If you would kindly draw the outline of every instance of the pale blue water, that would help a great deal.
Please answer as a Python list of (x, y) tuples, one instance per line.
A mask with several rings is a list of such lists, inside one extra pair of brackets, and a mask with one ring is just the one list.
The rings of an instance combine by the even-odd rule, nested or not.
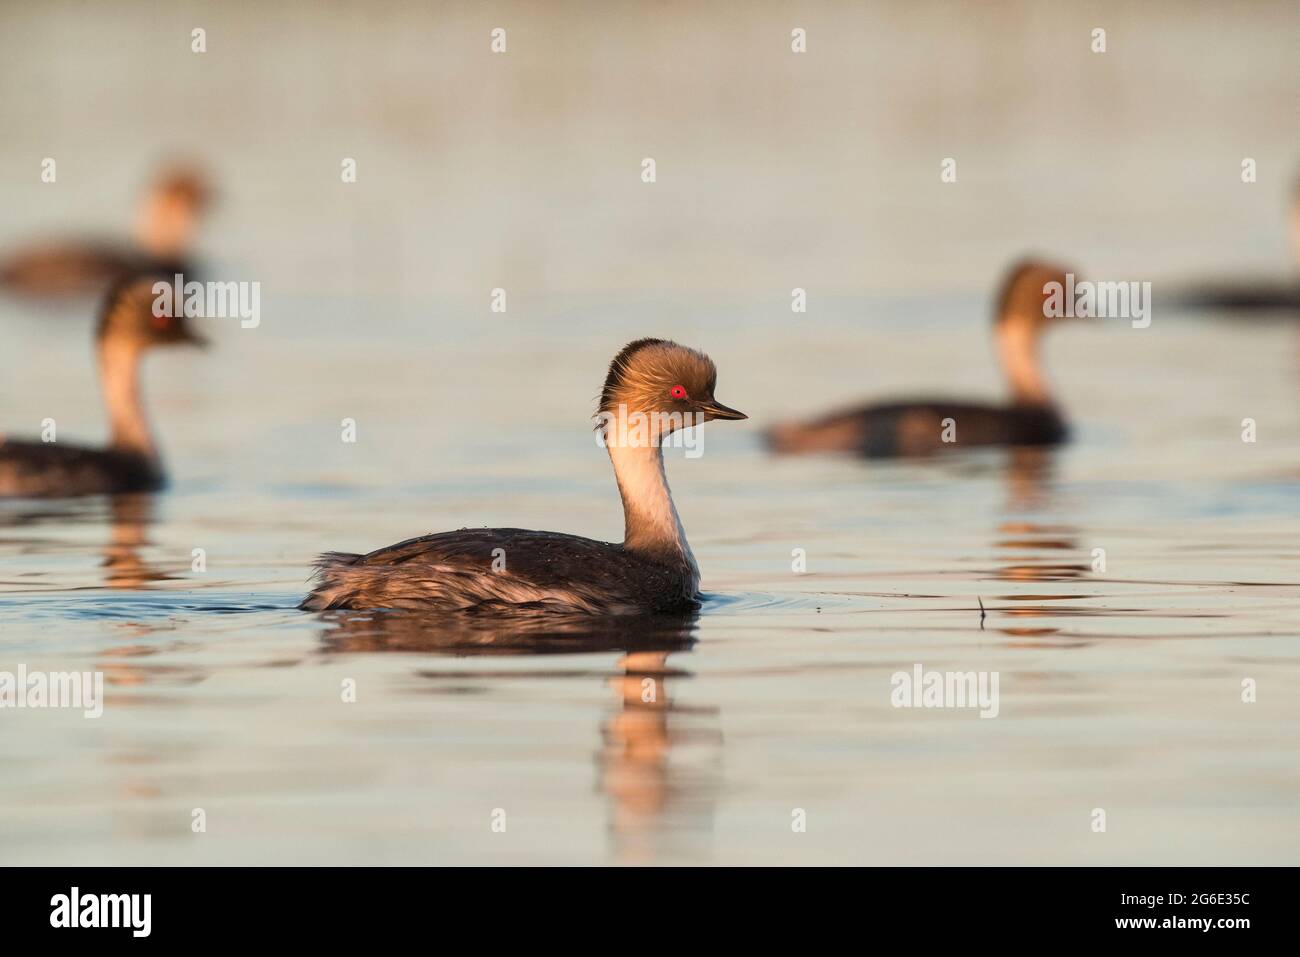
[[(810, 362), (803, 332), (773, 323), (755, 337), (666, 329), (712, 351), (721, 368), (718, 396), (754, 414), (753, 422), (709, 424), (700, 459), (672, 456), (669, 475), (710, 596), (697, 617), (652, 631), (615, 624), (558, 636), (507, 626), (331, 620), (296, 611), (312, 555), (323, 548), (366, 549), (428, 531), (483, 523), (543, 527), (617, 539), (621, 522), (612, 476), (585, 423), (607, 348), (587, 348), (580, 330), (532, 343), (524, 356), (469, 342), (429, 376), (425, 349), (379, 340), (356, 350), (384, 371), (381, 388), (357, 391), (327, 343), (247, 346), (259, 332), (222, 327), (211, 355), (153, 357), (147, 384), (176, 485), (150, 502), (4, 503), (0, 508), (0, 650), (4, 662), (51, 670), (102, 670), (108, 682), (104, 717), (34, 709), (4, 715), (3, 856), (10, 863), (456, 862), (1290, 862), (1296, 858), (1295, 680), (1300, 676), (1297, 422), (1289, 325), (1215, 325), (1175, 317), (1141, 332), (1112, 326), (1061, 330), (1047, 353), (1080, 430), (1077, 443), (1043, 461), (1010, 463), (1001, 452), (923, 464), (770, 458), (757, 443), (758, 426), (782, 412), (894, 389), (907, 369), (934, 367), (933, 386), (971, 395), (997, 388), (978, 349), (980, 305), (972, 300), (924, 335), (901, 339), (843, 317), (835, 334), (852, 346)], [(1000, 716), (891, 708), (890, 675), (920, 663), (928, 669), (999, 672)], [(10, 368), (18, 396), (59, 396), (63, 435), (99, 435), (86, 370)], [(23, 355), (52, 338), (73, 368), (83, 326), (9, 318)], [(1214, 355), (1191, 390), (1184, 366), (1153, 371), (1149, 353)], [(1241, 443), (1238, 409), (1258, 418), (1260, 441)], [(895, 358), (865, 381), (855, 373), (888, 349)], [(358, 443), (338, 440), (342, 415), (358, 418)], [(1257, 704), (1239, 700), (1244, 677), (1258, 682)], [(1107, 809), (1108, 833), (1090, 832), (1095, 807)], [(768, 355), (785, 357), (778, 379), (800, 387), (777, 389)], [(207, 812), (207, 833), (190, 832), (193, 809)], [(790, 831), (794, 808), (807, 812), (807, 833)], [(206, 550), (207, 572), (191, 571), (193, 548)], [(1093, 572), (1093, 548), (1106, 549), (1106, 573)], [(806, 551), (806, 574), (792, 572), (793, 549)], [(341, 701), (344, 680), (356, 682), (356, 703)], [(506, 832), (491, 830), (494, 810), (505, 810)]]
[[(1166, 279), (1291, 269), (1285, 205), (1295, 170), (1296, 6), (1263, 4), (1240, 16), (1161, 2), (1101, 9), (1111, 52), (1088, 52), (1093, 13), (1006, 3), (964, 22), (947, 4), (611, 8), (396, 4), (377, 14), (309, 5), (245, 8), (135, 3), (104, 11), (66, 2), (0, 9), (0, 251), (39, 236), (125, 231), (137, 189), (162, 154), (198, 156), (223, 193), (199, 251), (214, 276), (262, 283), (262, 325), (206, 322), (213, 350), (152, 356), (144, 388), (174, 484), (161, 496), (128, 502), (0, 502), (0, 669), (97, 670), (106, 676), (104, 717), (57, 710), (0, 711), (0, 862), (17, 864), (470, 863), (1294, 864), (1300, 857), (1296, 736), (1300, 671), (1300, 341), (1293, 323), (1192, 319), (1165, 308)], [(370, 549), (426, 532), (471, 525), (533, 526), (617, 540), (619, 499), (588, 419), (610, 355), (645, 334), (673, 337), (711, 353), (721, 370), (717, 396), (753, 418), (706, 426), (703, 457), (670, 456), (669, 476), (709, 597), (697, 616), (650, 629), (621, 622), (585, 630), (321, 617), (295, 611), (317, 551)], [(1000, 395), (988, 340), (987, 302), (1005, 263), (1033, 249), (1061, 258), (1085, 276), (1156, 283), (1152, 327), (1080, 322), (1051, 333), (1044, 356), (1077, 441), (1034, 462), (991, 454), (921, 464), (770, 458), (758, 440), (766, 423), (862, 399), (923, 393)], [(61, 441), (100, 441), (105, 433), (89, 349), (90, 305), (48, 310), (0, 299), (0, 433), (31, 436), (54, 417)], [(891, 675), (915, 667), (999, 673), (1000, 714), (891, 707)], [(486, 51), (495, 16), (511, 29), (507, 58)], [(806, 59), (787, 52), (794, 15), (810, 33)], [(958, 158), (958, 183), (938, 183), (944, 156)], [(208, 53), (188, 52), (194, 26), (209, 29)], [(1258, 159), (1259, 182), (1240, 182), (1241, 157)], [(58, 184), (38, 181), (45, 156), (59, 160)], [(507, 314), (488, 310), (494, 287), (509, 289)], [(658, 183), (639, 182), (644, 156), (658, 159)], [(358, 183), (340, 183), (342, 158), (358, 160)], [(808, 290), (808, 313), (790, 312), (792, 288)], [(340, 441), (343, 419), (357, 421), (357, 443)], [(1241, 441), (1242, 419), (1255, 419), (1259, 441)]]

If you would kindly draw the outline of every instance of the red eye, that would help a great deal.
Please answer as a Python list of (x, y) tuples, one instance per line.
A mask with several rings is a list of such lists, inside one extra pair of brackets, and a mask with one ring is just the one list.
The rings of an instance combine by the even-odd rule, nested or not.
[(684, 387), (680, 385), (674, 385), (670, 391), (671, 396), (676, 399), (683, 399), (687, 397), (687, 393)]

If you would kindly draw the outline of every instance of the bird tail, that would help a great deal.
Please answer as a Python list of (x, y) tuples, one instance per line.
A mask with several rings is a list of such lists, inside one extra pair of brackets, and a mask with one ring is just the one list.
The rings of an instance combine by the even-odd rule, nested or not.
[(315, 611), (331, 608), (334, 588), (329, 574), (335, 569), (354, 565), (362, 556), (355, 553), (327, 552), (320, 554), (313, 563), (313, 572), (310, 579), (316, 582), (312, 591), (298, 606), (299, 610)]

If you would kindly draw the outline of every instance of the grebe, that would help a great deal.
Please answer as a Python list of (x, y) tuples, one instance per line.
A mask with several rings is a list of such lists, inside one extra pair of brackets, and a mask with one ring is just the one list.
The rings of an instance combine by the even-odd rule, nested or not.
[(699, 573), (672, 500), (664, 471), (661, 440), (679, 428), (714, 419), (746, 419), (744, 414), (718, 403), (714, 396), (717, 369), (706, 355), (669, 341), (644, 338), (626, 345), (611, 362), (599, 402), (597, 426), (612, 462), (624, 510), (625, 540), (617, 545), (560, 533), (517, 529), (464, 529), (414, 538), (367, 554), (325, 553), (316, 562), (317, 585), (300, 606), (303, 610), (405, 608), (449, 610), (504, 610), (516, 608), (592, 613), (660, 613), (681, 611), (696, 607)]
[[(1067, 425), (1050, 397), (1037, 355), (1041, 332), (1050, 320), (1044, 316), (1045, 284), (1055, 282), (1065, 283), (1065, 268), (1027, 259), (1010, 268), (996, 300), (995, 339), (1001, 364), (1011, 389), (1012, 403), (1003, 406), (936, 399), (901, 401), (842, 411), (808, 423), (787, 423), (772, 427), (766, 438), (775, 451), (789, 453), (848, 451), (871, 457), (921, 456), (943, 450), (985, 446), (1043, 446), (1061, 443), (1068, 437)], [(952, 442), (944, 442), (947, 418), (953, 420)]]
[(94, 293), (120, 279), (148, 271), (169, 275), (191, 273), (188, 258), (199, 220), (212, 201), (212, 190), (204, 174), (194, 169), (178, 167), (164, 170), (150, 187), (138, 212), (133, 243), (108, 240), (71, 241), (41, 245), (14, 253), (0, 264), (0, 287), (22, 296), (49, 298), (71, 297)]
[(1191, 310), (1212, 310), (1226, 312), (1230, 318), (1285, 317), (1287, 313), (1300, 311), (1300, 176), (1293, 186), (1289, 216), (1290, 245), (1296, 271), (1290, 278), (1261, 276), (1202, 280), (1173, 287), (1165, 298), (1173, 308)]
[(154, 282), (171, 280), (165, 276), (148, 275), (121, 280), (109, 290), (100, 313), (96, 341), (102, 389), (111, 424), (111, 438), (107, 449), (72, 446), (59, 442), (19, 442), (0, 437), (0, 496), (54, 497), (156, 490), (165, 482), (160, 462), (140, 401), (139, 366), (145, 352), (154, 346), (204, 342), (178, 317), (153, 315)]

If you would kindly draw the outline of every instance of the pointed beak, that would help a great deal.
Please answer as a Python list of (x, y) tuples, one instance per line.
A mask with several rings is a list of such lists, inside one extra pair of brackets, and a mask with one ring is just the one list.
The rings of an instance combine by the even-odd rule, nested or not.
[(704, 414), (706, 421), (717, 419), (728, 420), (743, 420), (749, 418), (746, 414), (735, 409), (723, 405), (715, 400), (709, 400), (701, 405), (701, 410)]

